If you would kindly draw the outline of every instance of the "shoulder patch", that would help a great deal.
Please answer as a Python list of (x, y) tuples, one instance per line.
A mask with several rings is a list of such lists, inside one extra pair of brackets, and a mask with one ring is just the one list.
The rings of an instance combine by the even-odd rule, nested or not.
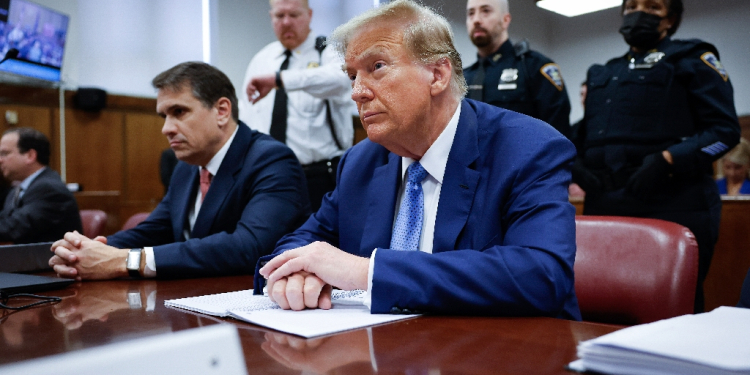
[(701, 56), (701, 60), (718, 73), (722, 78), (725, 82), (728, 81), (728, 75), (723, 65), (719, 60), (714, 53), (710, 52), (706, 52)]
[(564, 83), (562, 77), (559, 66), (554, 63), (548, 63), (541, 67), (540, 71), (542, 75), (546, 78), (556, 87), (558, 91), (562, 91), (564, 87)]

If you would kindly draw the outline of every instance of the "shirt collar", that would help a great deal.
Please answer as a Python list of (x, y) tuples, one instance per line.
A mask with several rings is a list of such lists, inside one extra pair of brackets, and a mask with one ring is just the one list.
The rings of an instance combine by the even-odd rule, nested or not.
[(232, 142), (235, 137), (240, 126), (245, 126), (245, 125), (238, 123), (236, 129), (230, 137), (204, 168), (207, 169), (212, 176), (216, 176), (217, 173), (225, 157)]
[(515, 50), (511, 41), (508, 39), (494, 52), (487, 57), (488, 64), (493, 65), (497, 64), (503, 57), (515, 57)]
[[(303, 43), (299, 45), (299, 46), (292, 50), (292, 56), (300, 54), (307, 50), (314, 49), (315, 45), (315, 33), (311, 30), (308, 36)], [(279, 57), (284, 57), (284, 51), (287, 49), (283, 45), (279, 43), (280, 49), (279, 53)]]
[[(419, 161), (422, 166), (438, 183), (442, 184), (443, 179), (449, 155), (456, 133), (461, 110), (460, 102), (454, 114), (445, 128)], [(406, 157), (402, 157), (402, 181), (406, 174), (407, 168), (416, 160)]]
[(21, 190), (27, 190), (29, 186), (37, 176), (43, 172), (47, 167), (42, 167), (22, 181), (19, 185)]

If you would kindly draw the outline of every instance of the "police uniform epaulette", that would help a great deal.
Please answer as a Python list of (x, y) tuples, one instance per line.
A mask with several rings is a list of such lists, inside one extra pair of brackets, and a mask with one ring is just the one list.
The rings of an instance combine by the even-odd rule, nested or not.
[(523, 56), (531, 51), (529, 42), (526, 40), (521, 40), (523, 41), (517, 43), (513, 46), (515, 53), (517, 57)]
[(711, 43), (705, 42), (699, 39), (672, 39), (672, 46), (678, 49), (671, 54), (678, 54), (682, 55), (691, 53), (697, 51), (702, 51), (711, 52), (715, 54), (717, 59), (720, 58), (719, 53), (715, 46)]

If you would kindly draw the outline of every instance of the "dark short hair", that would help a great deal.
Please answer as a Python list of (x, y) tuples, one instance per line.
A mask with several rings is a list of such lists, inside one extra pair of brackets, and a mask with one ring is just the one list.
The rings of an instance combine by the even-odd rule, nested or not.
[[(668, 13), (667, 17), (673, 17), (675, 20), (671, 28), (667, 31), (667, 35), (670, 36), (674, 35), (678, 29), (681, 23), (684, 8), (682, 0), (661, 0), (668, 4)], [(621, 13), (623, 13), (625, 9), (625, 5), (628, 0), (623, 0), (621, 7)]]
[(20, 153), (24, 154), (32, 149), (36, 151), (37, 157), (37, 161), (41, 164), (46, 166), (49, 165), (50, 153), (50, 143), (47, 137), (38, 130), (26, 127), (19, 128), (13, 128), (4, 132), (3, 135), (14, 133), (18, 134), (18, 142), (17, 146)]
[(224, 97), (230, 100), (232, 108), (232, 117), (235, 121), (239, 121), (238, 110), (238, 102), (234, 87), (228, 77), (222, 72), (216, 68), (208, 64), (201, 62), (184, 62), (173, 67), (157, 75), (152, 81), (152, 86), (158, 90), (165, 89), (173, 91), (180, 91), (188, 85), (191, 89), (194, 97), (200, 101), (208, 108), (212, 107), (218, 100)]

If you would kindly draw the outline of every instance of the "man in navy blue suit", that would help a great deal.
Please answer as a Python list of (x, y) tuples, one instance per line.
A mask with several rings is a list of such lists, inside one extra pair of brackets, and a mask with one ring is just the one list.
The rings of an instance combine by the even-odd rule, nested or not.
[(581, 319), (574, 290), (575, 227), (574, 210), (567, 197), (571, 164), (576, 153), (572, 144), (549, 125), (529, 117), (472, 100), (462, 100), (466, 90), (459, 55), (454, 47), (450, 27), (446, 20), (429, 9), (407, 0), (397, 0), (365, 13), (337, 29), (333, 35), (334, 44), (345, 57), (345, 70), (352, 81), (354, 98), (369, 138), (347, 151), (340, 163), (336, 190), (324, 199), (321, 209), (300, 228), (280, 240), (273, 255), (261, 258), (255, 284), (257, 293), (266, 285), (268, 294), (284, 309), (329, 308), (331, 288), (367, 290), (371, 313), (403, 313), (414, 312), (471, 315), (542, 316)]
[(280, 142), (250, 129), (238, 120), (237, 101), (234, 88), (226, 75), (208, 64), (189, 62), (180, 64), (158, 75), (152, 83), (157, 90), (157, 113), (166, 120), (162, 129), (180, 162), (175, 167), (167, 194), (150, 216), (136, 227), (105, 238), (88, 239), (76, 232), (70, 232), (52, 246), (54, 254), (49, 263), (60, 276), (81, 279), (108, 279), (127, 276), (140, 277), (190, 277), (250, 273), (259, 257), (270, 253), (277, 240), (303, 223), (310, 211), (302, 169), (292, 151)]

